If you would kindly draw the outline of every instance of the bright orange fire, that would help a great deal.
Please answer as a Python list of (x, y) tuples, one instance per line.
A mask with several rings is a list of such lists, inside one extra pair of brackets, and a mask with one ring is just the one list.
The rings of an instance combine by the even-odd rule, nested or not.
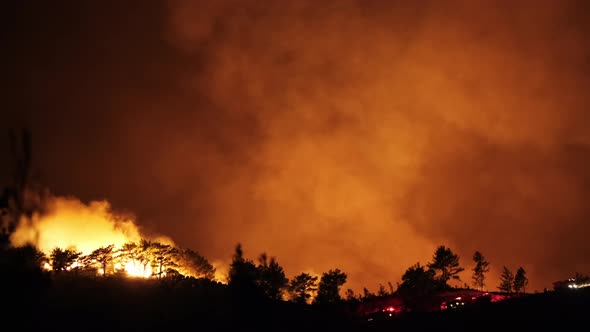
[[(11, 244), (15, 246), (30, 244), (34, 245), (48, 256), (54, 248), (71, 249), (84, 255), (88, 255), (98, 248), (113, 245), (114, 252), (120, 250), (124, 244), (129, 243), (137, 244), (146, 237), (142, 236), (134, 221), (133, 217), (112, 212), (109, 203), (105, 201), (95, 201), (85, 204), (74, 198), (50, 197), (45, 204), (46, 210), (44, 214), (35, 214), (30, 218), (23, 217), (11, 238)], [(153, 275), (152, 267), (146, 263), (145, 257), (143, 262), (132, 258), (122, 260), (114, 265), (114, 272), (124, 270), (128, 276), (148, 278)], [(160, 244), (175, 246), (169, 238), (160, 237), (156, 239)], [(77, 267), (83, 267), (83, 262), (76, 262), (65, 268), (69, 271)], [(42, 267), (48, 270), (53, 268), (48, 262)], [(98, 274), (105, 274), (104, 268), (98, 268)]]
[(147, 278), (151, 276), (152, 275), (152, 271), (151, 266), (144, 266), (135, 262), (132, 261), (125, 264), (124, 269), (127, 273), (129, 276), (138, 277), (142, 277)]

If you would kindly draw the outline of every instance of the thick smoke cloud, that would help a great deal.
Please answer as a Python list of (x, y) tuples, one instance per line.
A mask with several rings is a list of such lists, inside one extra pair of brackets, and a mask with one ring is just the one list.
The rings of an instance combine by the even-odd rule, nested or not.
[[(234, 245), (240, 241), (251, 258), (264, 251), (276, 256), (289, 275), (338, 267), (349, 273), (348, 287), (376, 289), (378, 284), (398, 281), (405, 268), (417, 261), (427, 262), (437, 244), (445, 244), (456, 250), (469, 271), (473, 251), (481, 250), (493, 263), (489, 287), (494, 288), (501, 265), (527, 268), (532, 289), (540, 289), (577, 271), (590, 272), (586, 264), (590, 187), (589, 120), (590, 48), (586, 42), (589, 26), (584, 2), (499, 2), (329, 1), (233, 2), (143, 1), (15, 5), (9, 24), (13, 82), (7, 104), (6, 127), (27, 126), (32, 130), (36, 161), (43, 181), (57, 194), (79, 195), (82, 200), (108, 199), (114, 208), (132, 210), (143, 227), (168, 236), (181, 245), (193, 247), (212, 259), (229, 259)], [(469, 283), (470, 273), (463, 273), (463, 281)]]

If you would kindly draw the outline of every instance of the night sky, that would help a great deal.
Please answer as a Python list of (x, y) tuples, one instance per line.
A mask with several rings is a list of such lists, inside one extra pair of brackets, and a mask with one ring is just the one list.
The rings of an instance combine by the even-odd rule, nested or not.
[[(236, 243), (242, 243), (247, 257), (254, 259), (263, 252), (276, 257), (289, 277), (304, 271), (321, 272), (338, 267), (349, 275), (345, 288), (376, 290), (379, 283), (398, 282), (406, 268), (417, 262), (428, 263), (437, 245), (445, 244), (461, 255), (462, 281), (471, 284), (472, 253), (479, 249), (491, 262), (488, 287), (495, 290), (502, 266), (526, 268), (532, 292), (579, 272), (590, 274), (590, 41), (590, 14), (588, 1), (145, 1), (10, 1), (0, 4), (2, 49), (2, 86), (0, 130), (6, 138), (10, 129), (28, 128), (32, 134), (34, 167), (39, 180), (55, 195), (79, 197), (84, 202), (107, 199), (115, 210), (133, 212), (144, 232), (167, 235), (180, 245), (196, 249), (212, 261), (230, 261)], [(8, 139), (1, 139), (0, 185), (9, 181)]]

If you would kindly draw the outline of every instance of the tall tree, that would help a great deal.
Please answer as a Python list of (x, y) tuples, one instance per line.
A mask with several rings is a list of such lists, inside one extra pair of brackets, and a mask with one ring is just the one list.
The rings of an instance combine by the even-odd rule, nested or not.
[(283, 292), (287, 286), (289, 281), (285, 276), (284, 270), (278, 263), (274, 257), (268, 258), (265, 252), (259, 257), (258, 274), (259, 278), (258, 283), (267, 298), (278, 301), (282, 299)]
[(498, 288), (501, 292), (511, 293), (513, 288), (514, 282), (514, 276), (512, 272), (505, 266), (504, 265), (503, 270), (503, 271), (501, 275), (500, 284)]
[(514, 277), (513, 282), (513, 289), (515, 293), (525, 293), (526, 289), (526, 287), (528, 284), (528, 279), (526, 276), (526, 272), (523, 267), (519, 267)]
[(314, 295), (317, 290), (317, 282), (318, 278), (317, 276), (313, 276), (307, 273), (301, 273), (292, 279), (289, 284), (289, 292), (291, 295), (291, 297), (295, 302), (305, 304), (309, 303), (309, 299)]
[(407, 269), (402, 276), (402, 282), (397, 288), (398, 293), (403, 299), (407, 307), (412, 310), (420, 310), (427, 301), (423, 301), (440, 285), (435, 278), (435, 271), (431, 269), (427, 269), (418, 262)]
[(152, 262), (152, 257), (154, 246), (153, 247), (153, 242), (148, 240), (142, 239), (139, 244), (138, 247), (138, 256), (143, 267), (143, 271), (147, 271)]
[[(26, 245), (24, 246), (4, 248), (0, 248), (0, 265), (7, 267), (13, 265), (15, 268), (23, 270), (32, 271), (41, 270), (48, 259), (45, 254), (32, 245)], [(0, 269), (3, 272), (10, 272), (13, 268), (7, 268), (5, 269)]]
[[(28, 294), (37, 294), (41, 287), (49, 286), (49, 277), (47, 272), (42, 269), (43, 264), (47, 262), (45, 255), (32, 245), (27, 245), (20, 247), (0, 247), (0, 293), (5, 306), (12, 306), (20, 312), (23, 308), (10, 299), (15, 295), (15, 301), (29, 299)], [(7, 313), (4, 309), (3, 314), (6, 318)]]
[(388, 285), (390, 293), (390, 295), (393, 295), (394, 293), (394, 289), (392, 284), (389, 280), (388, 283)]
[(345, 295), (346, 301), (350, 302), (354, 302), (358, 301), (358, 299), (355, 294), (353, 290), (349, 288), (349, 289), (346, 290)]
[(379, 287), (377, 292), (377, 296), (382, 297), (386, 296), (387, 294), (388, 296), (388, 293), (385, 288), (383, 284), (379, 284)]
[(489, 263), (484, 256), (478, 251), (476, 251), (473, 256), (473, 259), (475, 263), (475, 267), (473, 269), (473, 273), (472, 277), (473, 281), (473, 285), (480, 290), (484, 291), (483, 290), (485, 286), (485, 275), (489, 270)]
[(75, 264), (82, 254), (81, 252), (77, 252), (71, 249), (62, 249), (57, 247), (52, 250), (50, 255), (51, 265), (54, 271), (61, 271), (66, 270), (70, 268)]
[(152, 267), (154, 270), (153, 274), (157, 275), (159, 278), (163, 277), (167, 269), (176, 268), (177, 264), (178, 250), (170, 245), (163, 244), (158, 242), (151, 242), (150, 247), (150, 259)]
[(213, 266), (208, 260), (197, 252), (190, 249), (183, 249), (181, 251), (179, 264), (184, 272), (193, 277), (199, 278), (214, 279), (216, 270)]
[(376, 295), (370, 291), (367, 287), (365, 287), (363, 288), (363, 292), (362, 299), (364, 300), (368, 300), (374, 298)]
[(458, 274), (464, 270), (459, 263), (459, 257), (457, 254), (453, 253), (451, 249), (441, 245), (436, 250), (433, 257), (433, 261), (427, 265), (429, 268), (440, 272), (438, 279), (442, 285), (447, 285), (448, 280), (451, 279), (460, 280)]
[(36, 196), (32, 187), (32, 153), (31, 136), (29, 130), (25, 128), (19, 133), (13, 130), (9, 131), (9, 143), (11, 156), (14, 163), (11, 171), (13, 176), (11, 185), (5, 188), (0, 194), (0, 240), (2, 245), (8, 246), (11, 234), (15, 231), (17, 225), (23, 215), (25, 215), (30, 218), (35, 210), (39, 207), (36, 201), (29, 198)]
[(339, 302), (341, 299), (339, 292), (342, 285), (346, 284), (347, 277), (346, 273), (343, 272), (338, 269), (333, 270), (329, 270), (328, 272), (323, 273), (319, 283), (318, 292), (316, 299), (316, 303), (320, 304), (333, 303)]
[(137, 243), (133, 242), (126, 242), (116, 253), (117, 257), (125, 267), (129, 262), (135, 269), (137, 262), (138, 251), (138, 247)]
[(110, 245), (105, 247), (101, 247), (95, 250), (84, 259), (86, 266), (94, 266), (101, 270), (102, 270), (103, 277), (114, 271), (114, 256), (115, 252), (114, 249), (114, 245)]
[(148, 245), (145, 242), (146, 246), (140, 246), (140, 243), (132, 242), (126, 242), (116, 253), (117, 258), (125, 269), (126, 273), (137, 276), (147, 276), (149, 271), (146, 270), (149, 261), (146, 249)]
[(420, 265), (420, 263), (417, 263), (408, 268), (402, 276), (402, 283), (399, 285), (398, 289), (401, 294), (411, 297), (426, 295), (436, 288), (435, 273), (433, 269), (425, 269), (425, 267)]
[(259, 296), (261, 292), (260, 288), (258, 285), (258, 270), (256, 266), (252, 261), (245, 258), (243, 252), (241, 244), (237, 244), (230, 266), (228, 276), (228, 284), (235, 294), (242, 298), (254, 298)]

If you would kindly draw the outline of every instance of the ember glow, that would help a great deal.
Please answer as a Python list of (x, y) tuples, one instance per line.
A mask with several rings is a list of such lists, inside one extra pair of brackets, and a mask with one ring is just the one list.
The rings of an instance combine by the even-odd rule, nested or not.
[(131, 262), (126, 263), (124, 267), (125, 271), (131, 276), (136, 277), (142, 277), (146, 278), (151, 276), (152, 275), (152, 271), (151, 266), (146, 266), (139, 264), (135, 261), (131, 261)]

